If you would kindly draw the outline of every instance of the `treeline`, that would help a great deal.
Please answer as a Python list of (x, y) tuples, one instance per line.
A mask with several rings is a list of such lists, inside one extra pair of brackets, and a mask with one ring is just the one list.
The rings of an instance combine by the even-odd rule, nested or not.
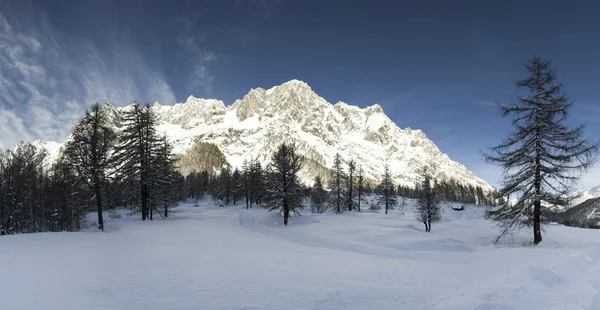
[(81, 228), (83, 217), (89, 206), (91, 194), (69, 166), (63, 161), (58, 162), (48, 169), (44, 169), (43, 162), (47, 155), (43, 152), (38, 152), (30, 143), (22, 143), (14, 150), (0, 151), (0, 234), (54, 231), (74, 231)]
[[(373, 186), (365, 178), (364, 170), (356, 164), (355, 160), (343, 161), (340, 154), (336, 154), (330, 173), (328, 184), (324, 184), (320, 177), (315, 178), (312, 186), (298, 184), (298, 199), (311, 207), (311, 211), (315, 213), (322, 213), (329, 210), (339, 213), (346, 211), (360, 211), (365, 208), (373, 210), (384, 209), (386, 214), (398, 205), (398, 196), (420, 200), (425, 196), (435, 196), (436, 201), (446, 201), (485, 205), (494, 205), (497, 200), (494, 192), (485, 192), (482, 187), (466, 186), (454, 181), (437, 181), (427, 172), (423, 173), (422, 178), (412, 187), (395, 185), (388, 165), (386, 165), (383, 177), (380, 183)], [(245, 204), (246, 208), (250, 208), (254, 205), (266, 205), (271, 207), (269, 193), (277, 187), (277, 183), (272, 181), (272, 174), (269, 170), (275, 161), (273, 157), (271, 163), (263, 168), (257, 160), (245, 161), (241, 168), (233, 169), (229, 166), (222, 168), (219, 174), (213, 177), (209, 177), (207, 188), (214, 201), (223, 206), (231, 204)], [(377, 203), (367, 203), (366, 197), (377, 195)], [(296, 152), (293, 146), (283, 144), (279, 147), (286, 147)], [(431, 184), (424, 187), (423, 180)]]
[[(100, 230), (104, 229), (103, 211), (119, 206), (127, 206), (143, 220), (169, 216), (170, 209), (186, 198), (198, 198), (207, 190), (208, 177), (201, 174), (191, 174), (186, 177), (179, 173), (176, 164), (177, 160), (167, 139), (156, 132), (157, 120), (151, 108), (134, 103), (128, 110), (111, 118), (110, 107), (95, 104), (77, 124), (55, 163), (48, 169), (44, 164), (47, 154), (28, 143), (22, 143), (14, 150), (8, 150), (0, 152), (0, 233), (7, 234), (52, 231), (72, 231), (81, 229), (87, 212), (93, 210), (97, 212), (97, 223)], [(121, 124), (122, 131), (116, 132), (113, 126), (114, 122)]]
[[(479, 205), (497, 205), (499, 195), (494, 191), (485, 191), (481, 186), (465, 185), (459, 183), (453, 180), (447, 181), (438, 181), (437, 179), (433, 179), (433, 189), (436, 193), (436, 196), (443, 201), (455, 202)], [(418, 199), (420, 196), (419, 183), (417, 182), (414, 187), (402, 186), (398, 186), (398, 195), (409, 198)]]
[[(272, 155), (271, 162), (264, 167), (255, 159), (245, 161), (241, 167), (231, 168), (217, 146), (197, 141), (188, 153), (178, 158), (173, 153), (172, 147), (166, 137), (157, 133), (157, 120), (152, 108), (134, 103), (122, 113), (114, 113), (109, 106), (94, 105), (74, 128), (59, 157), (49, 168), (44, 165), (47, 155), (28, 143), (23, 143), (13, 150), (0, 152), (0, 231), (5, 234), (52, 231), (74, 231), (82, 228), (84, 216), (91, 210), (96, 210), (98, 229), (104, 230), (103, 211), (118, 207), (129, 207), (132, 214), (139, 214), (142, 220), (152, 220), (156, 217), (168, 217), (172, 208), (185, 199), (200, 199), (207, 191), (215, 201), (223, 205), (243, 204), (248, 208), (261, 205), (272, 210), (279, 209), (287, 216), (299, 212), (304, 205), (310, 205), (312, 212), (320, 213), (330, 210), (339, 213), (346, 211), (360, 211), (365, 208), (392, 210), (398, 205), (398, 196), (418, 199), (424, 196), (419, 182), (413, 187), (395, 185), (387, 164), (380, 184), (374, 184), (366, 179), (364, 170), (353, 160), (344, 161), (340, 154), (336, 154), (327, 185), (318, 176), (311, 185), (301, 184), (298, 179), (305, 160), (296, 150), (294, 145), (282, 144)], [(453, 181), (445, 182), (432, 179), (431, 189), (440, 200), (478, 204), (495, 204), (494, 196), (480, 187), (466, 186)], [(367, 202), (366, 196), (378, 195), (377, 203)], [(211, 159), (209, 164), (203, 163), (204, 156)], [(119, 125), (120, 130), (115, 130), (115, 124)], [(199, 172), (195, 168), (205, 169)]]

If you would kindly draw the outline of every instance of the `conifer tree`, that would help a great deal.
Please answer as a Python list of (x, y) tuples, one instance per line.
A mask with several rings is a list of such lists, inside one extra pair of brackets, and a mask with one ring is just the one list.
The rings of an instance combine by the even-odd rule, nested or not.
[(563, 92), (563, 85), (559, 82), (550, 62), (534, 57), (524, 66), (529, 76), (524, 79), (516, 82), (516, 87), (527, 92), (517, 98), (516, 102), (506, 105), (498, 105), (503, 117), (514, 116), (512, 123), (514, 129), (507, 138), (498, 145), (491, 148), (485, 157), (488, 162), (502, 167), (504, 174), (500, 194), (504, 196), (513, 195), (518, 198), (515, 204), (506, 203), (488, 213), (489, 218), (498, 222), (503, 229), (496, 242), (511, 229), (523, 227), (533, 227), (534, 244), (538, 244), (542, 241), (541, 226), (544, 221), (542, 203), (553, 205), (565, 205), (569, 202), (564, 199), (572, 184), (578, 180), (580, 173), (587, 170), (592, 164), (595, 158), (598, 144), (591, 143), (583, 137), (583, 125), (571, 128), (565, 123), (572, 104)]
[(365, 190), (364, 185), (364, 172), (361, 166), (358, 168), (357, 179), (357, 194), (358, 198), (357, 203), (357, 211), (360, 212), (361, 210), (361, 204), (364, 199), (364, 194)]
[(244, 195), (245, 182), (242, 174), (238, 168), (236, 168), (232, 174), (232, 194), (233, 204), (235, 205), (238, 200)]
[(431, 231), (431, 223), (435, 222), (440, 220), (440, 210), (439, 203), (435, 187), (433, 187), (430, 175), (425, 171), (422, 176), (423, 180), (418, 186), (419, 190), (419, 195), (417, 209), (417, 218), (422, 221), (425, 226), (426, 233)]
[(251, 171), (250, 166), (247, 160), (244, 160), (242, 168), (242, 175), (244, 187), (244, 195), (246, 206), (248, 210), (252, 203), (251, 192)]
[(397, 204), (397, 198), (394, 192), (394, 186), (389, 165), (386, 164), (383, 177), (381, 182), (379, 186), (379, 203), (385, 207), (385, 214), (388, 214), (388, 210), (393, 210)]
[(233, 186), (231, 168), (228, 166), (224, 166), (226, 167), (221, 168), (219, 175), (216, 182), (217, 182), (214, 195), (226, 205), (229, 205), (232, 199), (233, 190)]
[(329, 183), (329, 208), (334, 209), (338, 213), (342, 213), (342, 206), (344, 203), (344, 190), (343, 185), (344, 181), (344, 173), (342, 165), (342, 160), (340, 154), (336, 153), (333, 166), (331, 172)]
[(356, 193), (354, 191), (355, 187), (354, 184), (355, 182), (354, 175), (356, 167), (356, 164), (354, 160), (350, 160), (348, 163), (348, 173), (346, 181), (346, 205), (348, 209), (348, 211), (352, 211), (356, 204), (356, 202), (354, 201)]
[(179, 201), (179, 195), (176, 186), (181, 175), (177, 172), (175, 165), (176, 160), (172, 151), (172, 147), (164, 135), (158, 144), (157, 152), (151, 159), (150, 180), (151, 186), (149, 195), (150, 205), (150, 218), (152, 219), (153, 212), (158, 212), (162, 211), (160, 214), (165, 217), (168, 217), (169, 209), (176, 206)]
[(262, 198), (266, 195), (265, 180), (265, 176), (263, 172), (263, 169), (259, 160), (256, 159), (251, 162), (251, 182), (252, 196), (254, 203), (258, 205), (262, 204)]
[(272, 155), (271, 163), (268, 167), (267, 176), (267, 200), (269, 211), (280, 210), (284, 217), (284, 225), (287, 225), (290, 213), (299, 214), (299, 211), (303, 209), (302, 202), (303, 195), (301, 187), (298, 180), (298, 174), (303, 165), (301, 156), (297, 153), (294, 145), (288, 145), (284, 143), (278, 147), (276, 152)]
[(130, 199), (135, 202), (139, 203), (141, 210), (142, 220), (149, 218), (150, 212), (149, 201), (150, 195), (152, 160), (156, 153), (156, 148), (158, 139), (156, 133), (155, 127), (156, 123), (156, 117), (149, 105), (143, 108), (135, 101), (129, 110), (123, 113), (123, 120), (124, 128), (120, 137), (115, 159), (119, 167), (119, 177), (122, 182), (127, 182), (133, 186), (129, 190)]
[(116, 143), (116, 135), (108, 124), (106, 113), (99, 104), (95, 104), (74, 129), (72, 133), (71, 140), (67, 142), (64, 153), (66, 160), (77, 173), (81, 180), (86, 183), (93, 192), (98, 215), (98, 225), (100, 230), (104, 230), (104, 223), (102, 214), (103, 204), (103, 188), (108, 182), (108, 172), (112, 167), (112, 163), (110, 155)]
[(313, 213), (324, 213), (327, 209), (327, 193), (324, 188), (320, 177), (318, 175), (315, 179), (312, 189), (311, 196), (311, 205)]

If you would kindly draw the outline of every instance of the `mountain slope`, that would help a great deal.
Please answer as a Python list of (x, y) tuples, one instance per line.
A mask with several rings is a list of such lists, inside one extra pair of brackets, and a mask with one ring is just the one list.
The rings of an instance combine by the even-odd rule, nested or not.
[(556, 221), (565, 225), (578, 227), (591, 228), (600, 228), (600, 198), (592, 198), (586, 200), (555, 215), (555, 219)]
[(570, 196), (572, 198), (570, 206), (575, 206), (580, 204), (590, 199), (596, 198), (600, 197), (600, 186), (595, 187), (581, 190), (574, 193)]
[[(427, 166), (435, 173), (438, 179), (447, 180), (453, 179), (465, 185), (480, 186), (487, 190), (493, 189), (485, 181), (477, 177), (463, 166), (439, 151), (435, 144), (420, 130), (400, 129), (384, 112), (381, 106), (377, 104), (363, 109), (340, 102), (333, 105), (319, 96), (305, 82), (293, 80), (267, 90), (260, 88), (253, 89), (246, 95), (229, 106), (218, 100), (190, 97), (183, 103), (167, 106), (156, 103), (153, 107), (159, 119), (159, 132), (164, 132), (173, 143), (175, 152), (185, 154), (196, 140), (217, 145), (226, 158), (228, 163), (235, 167), (240, 167), (245, 159), (258, 158), (265, 166), (270, 160), (270, 155), (281, 142), (295, 143), (299, 151), (306, 159), (306, 166), (301, 175), (303, 183), (311, 184), (315, 174), (328, 179), (328, 167), (332, 167), (334, 155), (339, 152), (345, 160), (354, 159), (364, 170), (368, 179), (378, 181), (382, 176), (385, 165), (389, 163), (395, 183), (412, 186), (418, 179), (420, 171)], [(118, 115), (129, 107), (117, 108), (107, 106), (115, 116), (114, 126), (119, 127)]]

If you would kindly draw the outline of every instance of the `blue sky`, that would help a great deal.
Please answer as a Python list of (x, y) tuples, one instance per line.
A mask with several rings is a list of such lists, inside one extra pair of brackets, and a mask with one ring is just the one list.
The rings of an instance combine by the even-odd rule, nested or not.
[[(104, 0), (41, 1), (0, 0), (0, 147), (8, 147), (23, 139), (63, 140), (90, 103), (108, 101), (122, 106), (133, 100), (169, 104), (184, 101), (189, 95), (220, 99), (229, 104), (255, 87), (268, 88), (294, 78), (305, 81), (320, 95), (331, 102), (343, 101), (358, 106), (381, 104), (389, 117), (401, 127), (421, 129), (448, 155), (494, 185), (500, 171), (481, 162), (479, 151), (498, 142), (508, 131), (509, 120), (501, 119), (493, 105), (495, 101), (506, 102), (515, 96), (512, 81), (523, 77), (522, 63), (534, 55), (551, 58), (574, 104), (570, 122), (588, 122), (588, 136), (598, 140), (600, 125), (596, 116), (600, 111), (600, 42), (597, 38), (600, 5), (590, 1), (400, 1), (232, 0), (210, 1)], [(599, 184), (600, 169), (595, 169), (584, 178), (581, 188)]]

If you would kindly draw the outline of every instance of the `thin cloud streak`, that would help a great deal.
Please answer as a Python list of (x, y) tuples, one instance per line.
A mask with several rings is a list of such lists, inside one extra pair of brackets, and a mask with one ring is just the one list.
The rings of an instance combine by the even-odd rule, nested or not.
[[(0, 12), (0, 147), (5, 148), (13, 146), (23, 139), (38, 139), (62, 141), (67, 137), (71, 129), (80, 118), (88, 106), (96, 102), (111, 102), (119, 107), (135, 100), (172, 104), (176, 102), (174, 92), (160, 72), (146, 64), (140, 57), (136, 49), (129, 46), (120, 46), (103, 50), (114, 51), (102, 54), (96, 43), (87, 38), (70, 38), (66, 40), (41, 16), (11, 14), (7, 16)], [(208, 71), (198, 73), (208, 76)], [(108, 44), (119, 45), (116, 41)]]

